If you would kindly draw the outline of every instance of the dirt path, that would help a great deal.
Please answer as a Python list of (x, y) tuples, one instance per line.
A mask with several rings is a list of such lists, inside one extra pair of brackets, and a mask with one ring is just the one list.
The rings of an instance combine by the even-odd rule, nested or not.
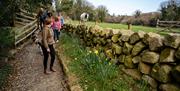
[(59, 63), (59, 59), (58, 61), (56, 56), (56, 58), (54, 66), (57, 72), (52, 73), (49, 75), (45, 75), (43, 72), (43, 60), (42, 62), (43, 56), (41, 56), (39, 48), (34, 44), (28, 44), (27, 46), (23, 48), (20, 52), (16, 54), (15, 59), (15, 60), (10, 61), (14, 68), (15, 67), (13, 76), (10, 76), (9, 80), (8, 84), (9, 83), (7, 87), (2, 90), (7, 91), (68, 91), (67, 87), (65, 83), (65, 78)]

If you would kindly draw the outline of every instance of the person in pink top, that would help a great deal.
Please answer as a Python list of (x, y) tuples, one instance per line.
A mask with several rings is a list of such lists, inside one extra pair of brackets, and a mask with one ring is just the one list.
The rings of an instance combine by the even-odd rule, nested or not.
[(52, 24), (52, 28), (54, 32), (54, 39), (57, 43), (59, 41), (59, 37), (61, 26), (61, 22), (60, 22), (58, 17), (56, 17), (58, 16), (54, 17), (54, 20)]

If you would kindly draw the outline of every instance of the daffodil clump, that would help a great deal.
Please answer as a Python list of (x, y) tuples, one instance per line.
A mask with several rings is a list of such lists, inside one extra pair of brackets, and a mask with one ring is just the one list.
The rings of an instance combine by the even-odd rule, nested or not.
[[(85, 91), (129, 91), (129, 89), (126, 84), (123, 80), (118, 78), (119, 73), (118, 68), (117, 66), (110, 62), (110, 60), (106, 58), (106, 57), (102, 51), (97, 49), (87, 49), (80, 45), (80, 43), (76, 38), (66, 35), (64, 35), (64, 39), (62, 40), (61, 41), (63, 47), (66, 55), (68, 55), (72, 60), (69, 65), (70, 71), (76, 74), (79, 79), (80, 79), (79, 82), (84, 90)], [(73, 47), (72, 45), (73, 43)]]

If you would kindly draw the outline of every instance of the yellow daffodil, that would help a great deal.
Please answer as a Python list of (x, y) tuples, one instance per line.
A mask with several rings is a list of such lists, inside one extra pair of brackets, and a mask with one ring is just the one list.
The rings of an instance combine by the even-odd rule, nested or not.
[(97, 54), (98, 54), (98, 50), (95, 50), (94, 53)]

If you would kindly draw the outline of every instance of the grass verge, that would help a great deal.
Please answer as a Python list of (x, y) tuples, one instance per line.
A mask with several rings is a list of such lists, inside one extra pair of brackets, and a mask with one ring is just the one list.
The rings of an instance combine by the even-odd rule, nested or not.
[(147, 85), (145, 83), (141, 82), (134, 81), (132, 78), (126, 75), (122, 72), (120, 71), (120, 67), (117, 66), (113, 64), (106, 59), (104, 55), (100, 55), (102, 54), (96, 50), (97, 51), (92, 51), (82, 46), (80, 40), (74, 35), (67, 35), (66, 33), (62, 33), (60, 43), (64, 50), (64, 54), (69, 57), (70, 57), (71, 60), (68, 66), (70, 70), (70, 72), (72, 72), (79, 78), (78, 80), (80, 84), (84, 91), (148, 91)]
[[(137, 25), (132, 25), (132, 30), (136, 32), (141, 31), (147, 32), (151, 32), (158, 33), (163, 35), (169, 33), (165, 31), (160, 31), (165, 29), (167, 28), (162, 28), (158, 27), (160, 28), (152, 27)], [(123, 24), (111, 23), (98, 23), (99, 26), (103, 28), (107, 28), (118, 29), (127, 30), (128, 29), (128, 25)], [(71, 21), (69, 20), (66, 22), (74, 25), (79, 24), (79, 21)], [(90, 21), (85, 24), (89, 26), (94, 26), (95, 24), (95, 22), (90, 22)], [(176, 31), (174, 32), (179, 32), (180, 28), (172, 28), (171, 30)]]
[(12, 71), (12, 66), (8, 65), (10, 64), (6, 64), (4, 65), (0, 65), (3, 67), (0, 67), (0, 90), (1, 90), (3, 86), (4, 86), (9, 75)]
[(9, 27), (1, 27), (0, 30), (0, 37), (1, 35), (0, 40), (0, 44), (1, 42), (0, 47), (0, 91), (4, 85), (5, 84), (8, 77), (12, 70), (12, 66), (11, 66), (4, 60), (8, 57), (10, 57), (10, 53), (9, 52), (12, 47), (13, 47), (14, 39), (14, 33), (13, 33), (11, 28)]

